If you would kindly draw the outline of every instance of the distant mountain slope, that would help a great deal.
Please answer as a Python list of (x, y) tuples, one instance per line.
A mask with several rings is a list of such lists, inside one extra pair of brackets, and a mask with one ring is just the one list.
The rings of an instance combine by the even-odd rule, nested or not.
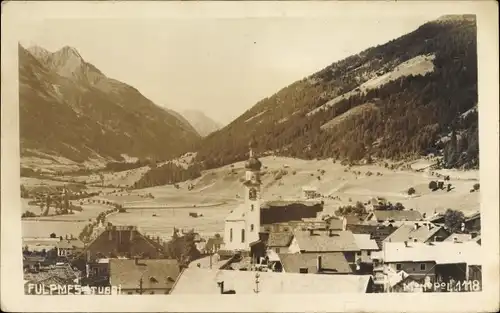
[(221, 125), (213, 120), (207, 116), (203, 112), (196, 110), (183, 110), (182, 114), (189, 122), (196, 129), (200, 135), (204, 137), (217, 130), (221, 128)]
[(113, 79), (108, 78), (93, 65), (86, 62), (74, 48), (65, 47), (53, 53), (39, 47), (33, 47), (28, 50), (19, 45), (19, 67), (20, 131), (22, 156), (29, 156), (46, 154), (63, 157), (77, 162), (81, 162), (91, 159), (122, 160), (122, 153), (132, 157), (165, 159), (181, 154), (200, 138), (191, 125), (172, 112), (157, 106), (133, 87)]
[(244, 159), (248, 150), (248, 142), (255, 139), (258, 151), (308, 159), (333, 157), (355, 161), (371, 156), (390, 159), (413, 157), (430, 152), (444, 154), (443, 166), (469, 168), (478, 166), (477, 77), (476, 23), (475, 16), (447, 16), (423, 25), (413, 32), (382, 45), (374, 47), (335, 63), (322, 70), (288, 86), (268, 98), (262, 100), (227, 126), (203, 139), (198, 148), (198, 160), (203, 162), (208, 169)]

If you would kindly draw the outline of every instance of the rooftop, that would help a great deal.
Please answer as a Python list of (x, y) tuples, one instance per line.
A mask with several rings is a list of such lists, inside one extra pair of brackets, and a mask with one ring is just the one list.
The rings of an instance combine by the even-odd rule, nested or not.
[(180, 270), (177, 260), (163, 259), (139, 259), (137, 265), (134, 259), (110, 259), (109, 262), (110, 280), (110, 284), (116, 286), (121, 285), (122, 289), (138, 289), (140, 280), (142, 277), (142, 285), (144, 289), (170, 289), (173, 285), (179, 274)]
[(311, 235), (310, 231), (299, 231), (295, 232), (295, 238), (300, 249), (309, 252), (323, 252), (360, 251), (355, 241), (353, 234), (349, 231), (316, 231)]
[(391, 234), (385, 238), (384, 242), (397, 242), (412, 241), (416, 240), (419, 242), (424, 242), (428, 241), (431, 237), (439, 231), (445, 229), (441, 226), (437, 226), (429, 222), (406, 222), (403, 224)]
[(422, 215), (419, 211), (413, 210), (375, 210), (371, 213), (375, 215), (377, 221), (386, 221), (388, 220), (401, 221), (405, 220), (410, 221), (417, 221), (423, 219)]
[(256, 285), (255, 281), (257, 272), (259, 275), (259, 282), (258, 287), (259, 293), (268, 294), (289, 294), (322, 293), (330, 294), (335, 293), (365, 293), (371, 278), (369, 275), (307, 275), (295, 273), (286, 273), (264, 272), (246, 271), (205, 269), (195, 268), (187, 268), (180, 276), (172, 290), (171, 294), (219, 294), (222, 292), (217, 282), (224, 282), (223, 286), (225, 291), (232, 290), (237, 294), (255, 294)]
[(459, 242), (464, 242), (472, 240), (472, 238), (471, 234), (463, 234), (453, 233), (444, 240), (444, 241), (448, 242), (449, 241), (453, 241), (455, 240)]
[(284, 269), (288, 273), (300, 273), (300, 268), (304, 267), (308, 269), (308, 273), (317, 273), (317, 268), (318, 256), (321, 256), (321, 269), (327, 273), (338, 274), (348, 274), (352, 273), (352, 270), (342, 251), (335, 253), (316, 253), (294, 254), (278, 254)]
[(470, 265), (482, 265), (481, 255), (482, 256), (481, 246), (472, 240), (464, 243), (446, 242), (433, 242), (429, 243), (415, 242), (402, 242), (385, 242), (381, 255), (385, 263), (404, 262), (418, 262), (433, 261), (437, 264), (443, 264), (466, 263)]
[(379, 250), (379, 247), (377, 243), (373, 238), (372, 240), (370, 234), (353, 234), (356, 243), (360, 250)]
[(288, 247), (290, 244), (293, 238), (293, 234), (289, 232), (270, 232), (269, 235), (268, 244), (266, 244), (270, 247)]

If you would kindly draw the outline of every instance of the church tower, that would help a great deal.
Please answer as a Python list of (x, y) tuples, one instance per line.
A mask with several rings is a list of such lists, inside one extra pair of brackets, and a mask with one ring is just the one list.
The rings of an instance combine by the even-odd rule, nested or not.
[(247, 235), (247, 239), (245, 239), (247, 247), (252, 242), (259, 240), (260, 224), (261, 189), (260, 170), (263, 164), (254, 156), (253, 149), (253, 144), (250, 143), (249, 159), (245, 164), (246, 171), (244, 184), (245, 188), (245, 204), (246, 208), (245, 221), (245, 226)]

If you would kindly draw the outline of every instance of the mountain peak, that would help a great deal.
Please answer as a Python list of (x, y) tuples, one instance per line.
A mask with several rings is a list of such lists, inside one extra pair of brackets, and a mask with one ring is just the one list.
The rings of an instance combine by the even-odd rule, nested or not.
[(50, 56), (51, 54), (52, 53), (47, 50), (46, 49), (36, 45), (33, 45), (26, 49), (29, 53), (31, 53), (36, 59), (43, 60), (47, 60)]
[(77, 58), (83, 60), (83, 59), (77, 50), (77, 49), (74, 48), (69, 46), (65, 46), (63, 47), (54, 53), (54, 55), (57, 55), (65, 59), (73, 58)]

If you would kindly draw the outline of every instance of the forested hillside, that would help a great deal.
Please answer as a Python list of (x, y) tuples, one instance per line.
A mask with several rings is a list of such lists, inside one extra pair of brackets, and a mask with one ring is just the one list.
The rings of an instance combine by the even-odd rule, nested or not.
[(474, 168), (478, 166), (477, 63), (476, 36), (476, 22), (474, 16), (448, 16), (423, 25), (413, 32), (382, 45), (374, 47), (335, 63), (322, 70), (284, 88), (268, 98), (262, 100), (226, 127), (209, 135), (198, 146), (198, 161), (203, 162), (207, 169), (246, 159), (248, 142), (254, 139), (257, 145), (256, 150), (261, 153), (270, 151), (277, 154), (308, 159), (333, 157), (354, 162), (370, 156), (379, 158), (398, 159), (422, 155), (431, 152), (444, 154), (443, 167)]

